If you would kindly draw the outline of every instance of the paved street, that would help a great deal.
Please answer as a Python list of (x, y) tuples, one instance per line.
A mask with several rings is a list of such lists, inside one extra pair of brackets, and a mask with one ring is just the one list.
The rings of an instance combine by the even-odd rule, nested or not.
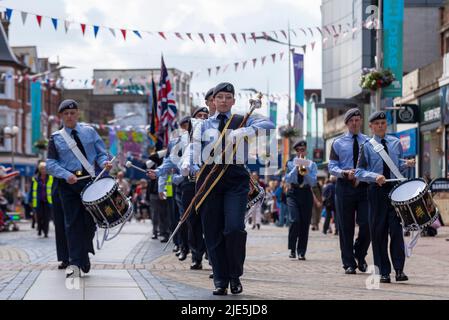
[[(120, 236), (109, 242), (92, 258), (92, 271), (80, 281), (79, 289), (67, 290), (64, 272), (57, 269), (53, 232), (48, 239), (38, 238), (28, 224), (21, 224), (20, 232), (0, 233), (0, 299), (23, 299), (27, 300), (44, 299), (116, 299), (120, 300), (199, 299), (449, 299), (449, 240), (449, 228), (440, 228), (437, 238), (421, 238), (411, 258), (407, 260), (405, 270), (411, 280), (405, 283), (381, 284), (379, 289), (369, 290), (365, 287), (369, 274), (345, 275), (339, 261), (338, 238), (334, 236), (311, 231), (307, 261), (290, 260), (286, 249), (287, 229), (263, 225), (260, 231), (248, 228), (249, 233), (245, 271), (243, 278), (244, 295), (219, 298), (211, 295), (212, 283), (208, 276), (211, 270), (206, 261), (201, 271), (189, 270), (190, 261), (179, 262), (170, 250), (162, 251), (162, 245), (158, 240), (150, 240), (151, 222), (142, 223), (132, 222), (125, 227)], [(367, 263), (373, 263), (370, 255)]]

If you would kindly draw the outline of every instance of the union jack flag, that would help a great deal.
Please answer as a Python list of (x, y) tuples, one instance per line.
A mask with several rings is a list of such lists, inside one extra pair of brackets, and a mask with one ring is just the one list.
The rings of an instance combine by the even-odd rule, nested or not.
[(175, 99), (171, 84), (169, 79), (168, 72), (162, 55), (161, 62), (161, 74), (159, 83), (158, 94), (158, 98), (157, 113), (159, 121), (160, 128), (161, 128), (160, 132), (164, 132), (164, 144), (167, 145), (168, 143), (168, 138), (171, 131), (177, 128), (176, 116), (177, 112), (177, 108)]

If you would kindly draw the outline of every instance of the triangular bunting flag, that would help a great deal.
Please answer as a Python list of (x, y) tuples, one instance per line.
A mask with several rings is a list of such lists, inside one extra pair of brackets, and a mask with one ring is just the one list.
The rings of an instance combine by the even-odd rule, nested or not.
[(120, 29), (121, 32), (125, 41), (126, 41), (126, 31), (128, 30), (124, 29)]
[(308, 36), (307, 35), (306, 31), (302, 28), (299, 28), (299, 30), (301, 30), (303, 32), (304, 36)]
[(218, 74), (221, 67), (220, 66), (216, 66), (216, 74)]
[(158, 33), (164, 40), (168, 40), (167, 39), (165, 35), (164, 32), (158, 32)]
[(273, 54), (271, 55), (273, 63), (275, 63), (276, 55), (277, 54)]
[(186, 33), (186, 34), (189, 38), (189, 39), (193, 41), (192, 34), (190, 33)]
[(312, 37), (314, 36), (313, 31), (310, 27), (308, 29)]
[(326, 26), (324, 26), (324, 28), (328, 33), (329, 35), (333, 35), (332, 34), (328, 27)]
[(208, 72), (210, 78), (211, 75), (211, 68), (208, 68)]
[(312, 51), (313, 51), (316, 44), (315, 40), (314, 42), (311, 43), (311, 45)]
[(28, 13), (26, 12), (21, 12), (21, 15), (23, 24), (25, 24), (27, 17)]
[(332, 29), (334, 32), (334, 34), (337, 34), (337, 31), (334, 25), (332, 25)]
[(70, 24), (72, 23), (68, 21), (64, 21), (65, 34), (66, 32), (67, 34)]
[(261, 59), (261, 63), (263, 66), (266, 58), (266, 57), (267, 56), (263, 56)]
[(94, 36), (96, 39), (99, 30), (99, 26), (94, 25), (93, 28), (94, 32)]
[(256, 37), (255, 33), (251, 33), (251, 36), (255, 43), (256, 43)]
[(297, 35), (295, 31), (294, 30), (294, 29), (289, 30), (292, 32), (295, 37), (297, 37)]
[(284, 52), (281, 52), (280, 55), (280, 60), (282, 60), (284, 55)]
[(55, 29), (56, 31), (57, 29), (58, 20), (55, 18), (51, 18), (53, 25)]
[(91, 85), (94, 86), (96, 82), (96, 79), (93, 79)]
[(248, 61), (244, 61), (242, 65), (242, 69), (244, 70), (246, 66), (247, 62)]
[(39, 27), (41, 27), (42, 17), (43, 16), (37, 15), (36, 16)]
[(278, 39), (278, 35), (276, 31), (272, 31), (272, 32), (274, 35), (276, 39)]
[(236, 43), (238, 43), (237, 35), (235, 33), (231, 33), (231, 35)]
[(288, 39), (286, 32), (283, 30), (281, 30), (281, 33), (284, 35), (285, 39)]
[(85, 34), (86, 24), (81, 24), (81, 27), (83, 35)]
[(306, 47), (308, 46), (304, 45), (301, 47), (303, 50), (304, 54), (306, 54)]
[(112, 84), (114, 86), (116, 86), (118, 82), (118, 80), (119, 79), (115, 78)]
[(241, 34), (246, 45), (247, 42), (246, 39), (246, 35), (247, 34), (243, 33)]
[(239, 62), (235, 62), (237, 63), (234, 63), (235, 71), (236, 72), (238, 68)]
[(116, 36), (116, 34), (114, 29), (113, 28), (109, 28), (110, 31), (115, 38)]
[(199, 36), (203, 42), (204, 44), (205, 42), (205, 41), (204, 37), (202, 33), (198, 33)]
[(227, 43), (225, 34), (221, 33), (221, 37), (223, 40), (226, 45)]
[(323, 35), (323, 33), (321, 28), (320, 27), (316, 27), (317, 31), (318, 30), (321, 35), (322, 37)]
[(182, 40), (184, 40), (182, 36), (179, 32), (175, 32), (175, 36)]
[(252, 59), (253, 65), (254, 69), (255, 67), (257, 62), (257, 58), (253, 58), (255, 59)]
[(7, 20), (10, 21), (11, 19), (12, 14), (13, 10), (9, 8), (6, 8), (5, 13)]
[(263, 37), (266, 39), (268, 39), (268, 36), (266, 32), (262, 32)]
[(213, 41), (215, 44), (215, 35), (212, 33), (209, 34), (210, 37)]
[(133, 30), (133, 33), (137, 35), (138, 37), (142, 39), (142, 37), (139, 31), (137, 30)]
[(109, 86), (109, 85), (111, 81), (111, 79), (109, 79), (107, 80), (105, 85), (108, 86)]

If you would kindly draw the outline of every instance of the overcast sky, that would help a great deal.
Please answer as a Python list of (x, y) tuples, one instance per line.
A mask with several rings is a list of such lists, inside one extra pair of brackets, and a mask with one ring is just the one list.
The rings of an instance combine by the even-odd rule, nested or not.
[[(76, 69), (64, 71), (63, 75), (69, 79), (91, 79), (93, 69), (110, 68), (158, 68), (160, 64), (160, 57), (163, 52), (167, 67), (174, 67), (186, 72), (194, 71), (201, 73), (194, 77), (191, 84), (191, 92), (204, 92), (219, 82), (226, 81), (232, 82), (238, 91), (242, 88), (252, 88), (277, 94), (288, 94), (287, 59), (273, 64), (270, 55), (288, 50), (286, 46), (259, 40), (256, 45), (251, 39), (245, 46), (239, 37), (239, 45), (229, 38), (226, 45), (217, 35), (216, 45), (208, 38), (205, 45), (196, 35), (193, 42), (189, 40), (182, 41), (171, 35), (165, 40), (156, 35), (142, 34), (143, 40), (129, 33), (125, 42), (119, 30), (123, 28), (135, 30), (204, 33), (256, 32), (276, 30), (285, 30), (289, 21), (292, 28), (321, 26), (320, 1), (300, 0), (168, 0), (164, 1), (140, 0), (2, 0), (0, 5), (14, 9), (61, 19), (116, 28), (116, 39), (107, 28), (100, 28), (97, 39), (94, 38), (92, 28), (88, 26), (84, 38), (79, 24), (72, 24), (66, 35), (64, 30), (63, 21), (59, 22), (58, 31), (54, 31), (51, 20), (43, 17), (42, 28), (38, 27), (35, 16), (29, 16), (24, 26), (19, 12), (13, 12), (10, 34), (10, 45), (15, 46), (36, 45), (39, 57), (49, 57), (51, 61), (59, 60), (61, 64), (72, 66)], [(292, 44), (302, 45), (317, 41), (314, 51), (308, 50), (305, 57), (305, 88), (321, 88), (321, 42), (318, 34), (314, 37), (297, 32), (297, 36), (292, 37)], [(259, 57), (268, 55), (263, 67), (258, 60), (256, 68), (249, 62), (244, 71), (234, 72), (233, 63)], [(278, 123), (282, 124), (286, 122), (286, 110), (287, 100), (282, 100), (278, 110)], [(226, 73), (216, 75), (215, 66), (231, 64)], [(208, 76), (207, 67), (213, 67), (212, 76)], [(247, 103), (246, 99), (237, 102), (241, 104)], [(300, 48), (297, 52), (302, 53)]]

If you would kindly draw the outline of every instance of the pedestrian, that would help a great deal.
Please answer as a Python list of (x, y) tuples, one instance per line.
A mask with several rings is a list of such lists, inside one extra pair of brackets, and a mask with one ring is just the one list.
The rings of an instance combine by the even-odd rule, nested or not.
[(45, 238), (48, 238), (49, 227), (49, 223), (52, 215), (51, 213), (52, 207), (52, 194), (53, 176), (47, 174), (45, 161), (38, 164), (38, 174), (32, 178), (32, 207), (36, 216), (38, 236), (44, 235)]
[(116, 177), (117, 180), (116, 181), (120, 189), (127, 198), (130, 193), (130, 186), (128, 182), (125, 178), (124, 176), (124, 172), (120, 170), (117, 174)]
[[(415, 159), (403, 161), (403, 151), (401, 143), (399, 139), (393, 136), (386, 134), (387, 128), (387, 118), (385, 112), (381, 111), (372, 114), (369, 119), (369, 125), (373, 133), (373, 137), (368, 141), (362, 144), (360, 151), (360, 155), (355, 176), (358, 180), (369, 183), (368, 190), (369, 212), (369, 222), (373, 251), (374, 263), (380, 276), (380, 283), (391, 283), (390, 277), (391, 267), (388, 251), (388, 238), (390, 234), (390, 253), (396, 275), (396, 281), (407, 281), (408, 279), (404, 272), (405, 258), (405, 250), (401, 222), (393, 207), (389, 198), (389, 194), (395, 184), (385, 180), (394, 178), (394, 172), (399, 170), (404, 173), (409, 167), (415, 167)], [(384, 158), (393, 163), (391, 167), (385, 162)], [(383, 151), (387, 153), (382, 156), (378, 153)]]
[(325, 185), (323, 189), (323, 203), (325, 215), (325, 219), (323, 227), (323, 234), (332, 233), (332, 229), (330, 226), (331, 221), (335, 211), (335, 188), (336, 176), (330, 176)]
[(323, 208), (322, 201), (322, 191), (321, 182), (317, 181), (316, 185), (312, 188), (313, 200), (312, 217), (311, 219), (312, 231), (319, 231), (319, 225), (321, 218), (322, 206)]

